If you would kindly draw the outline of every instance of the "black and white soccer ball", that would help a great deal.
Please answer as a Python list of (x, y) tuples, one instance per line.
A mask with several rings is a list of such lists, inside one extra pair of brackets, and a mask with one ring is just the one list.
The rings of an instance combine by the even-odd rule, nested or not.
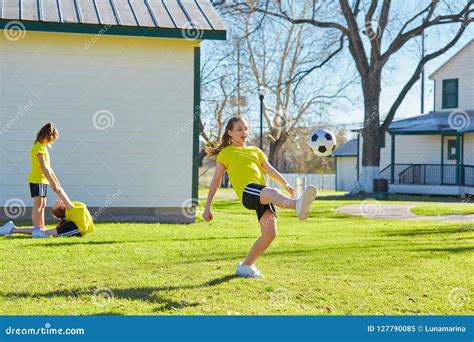
[(335, 135), (329, 131), (324, 129), (318, 129), (312, 133), (309, 138), (309, 144), (313, 150), (315, 155), (322, 157), (330, 156), (334, 151), (337, 144)]

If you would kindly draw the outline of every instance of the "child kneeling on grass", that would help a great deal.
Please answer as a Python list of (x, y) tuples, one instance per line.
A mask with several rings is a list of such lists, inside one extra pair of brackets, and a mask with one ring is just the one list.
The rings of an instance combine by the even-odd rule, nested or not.
[[(295, 209), (299, 219), (303, 220), (308, 217), (310, 207), (316, 196), (316, 188), (310, 185), (299, 198), (295, 199), (296, 191), (268, 161), (264, 153), (257, 147), (246, 145), (248, 134), (248, 125), (246, 120), (241, 117), (232, 117), (227, 123), (221, 144), (216, 148), (208, 150), (208, 154), (217, 156), (216, 170), (210, 188), (205, 209), (203, 213), (204, 220), (209, 221), (213, 219), (211, 207), (213, 199), (221, 182), (224, 172), (227, 171), (231, 183), (237, 195), (245, 208), (256, 211), (261, 230), (261, 237), (255, 242), (245, 260), (237, 265), (236, 275), (242, 277), (263, 278), (261, 274), (254, 264), (257, 259), (269, 246), (277, 235), (276, 212), (274, 205), (283, 208)], [(290, 193), (291, 197), (284, 196), (278, 189), (267, 187), (264, 172), (281, 184)]]
[(35, 238), (46, 238), (51, 236), (56, 237), (69, 237), (76, 236), (80, 237), (89, 233), (93, 233), (95, 229), (92, 217), (85, 204), (80, 202), (72, 202), (62, 188), (58, 188), (56, 192), (60, 198), (53, 206), (51, 210), (52, 216), (61, 221), (56, 228), (47, 230), (42, 230), (36, 227), (32, 228), (17, 228), (11, 220), (0, 228), (0, 236), (15, 234), (25, 234), (30, 235)]

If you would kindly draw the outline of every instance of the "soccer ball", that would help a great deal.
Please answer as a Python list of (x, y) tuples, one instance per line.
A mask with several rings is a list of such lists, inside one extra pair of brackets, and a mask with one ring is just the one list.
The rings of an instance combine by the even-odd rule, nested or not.
[(309, 140), (309, 145), (313, 150), (315, 155), (322, 157), (330, 156), (335, 149), (337, 144), (335, 135), (332, 133), (324, 129), (318, 129), (311, 134)]

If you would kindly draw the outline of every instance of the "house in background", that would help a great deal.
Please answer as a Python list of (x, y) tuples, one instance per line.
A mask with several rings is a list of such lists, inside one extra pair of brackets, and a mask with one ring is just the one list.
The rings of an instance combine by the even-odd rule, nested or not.
[[(195, 119), (199, 115), (200, 93), (200, 42), (205, 39), (226, 39), (226, 29), (210, 2), (201, 0), (97, 1), (89, 0), (27, 1), (0, 0), (0, 57), (1, 61), (0, 126), (0, 215), (4, 219), (28, 219), (31, 202), (27, 180), (30, 169), (30, 150), (37, 131), (47, 122), (52, 121), (59, 129), (60, 137), (51, 152), (52, 165), (62, 185), (73, 200), (85, 202), (96, 219), (187, 223), (194, 221), (193, 198), (197, 198), (198, 180), (199, 128)], [(19, 213), (7, 215), (13, 205), (20, 209)], [(50, 206), (57, 197), (50, 191)]]
[(358, 160), (357, 143), (357, 139), (352, 139), (341, 145), (334, 151), (332, 155), (335, 159), (336, 179), (336, 185), (335, 187), (336, 191), (351, 191), (357, 179), (358, 169), (357, 171)]
[[(396, 121), (391, 124), (385, 136), (384, 146), (381, 151), (381, 177), (388, 180), (390, 192), (397, 193), (445, 195), (453, 195), (474, 194), (474, 38), (429, 76), (434, 81), (434, 110), (426, 114)], [(360, 139), (359, 151), (362, 151), (362, 135)]]
[(386, 147), (382, 149), (381, 176), (389, 180), (391, 192), (406, 193), (449, 195), (474, 194), (474, 50), (474, 40), (471, 40), (433, 73), (429, 76), (434, 82), (434, 110), (427, 114), (393, 122), (388, 131), (386, 138)]

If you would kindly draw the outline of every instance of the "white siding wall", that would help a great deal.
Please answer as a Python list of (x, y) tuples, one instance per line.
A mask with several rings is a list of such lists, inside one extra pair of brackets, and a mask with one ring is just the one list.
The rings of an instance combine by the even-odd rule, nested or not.
[(440, 164), (441, 160), (441, 136), (431, 135), (403, 135), (395, 137), (395, 163), (406, 163), (435, 164)]
[(466, 133), (464, 136), (464, 164), (467, 165), (474, 165), (474, 133)]
[(471, 41), (467, 47), (462, 50), (456, 55), (450, 61), (434, 74), (433, 73), (432, 78), (436, 83), (435, 88), (435, 111), (440, 111), (444, 110), (451, 111), (454, 109), (442, 109), (442, 79), (449, 79), (458, 78), (459, 95), (458, 104), (460, 109), (474, 109), (474, 41)]
[(391, 135), (388, 133), (386, 133), (385, 138), (385, 147), (381, 149), (381, 151), (380, 170), (382, 170), (386, 167), (391, 164), (391, 143), (392, 145), (391, 139)]
[[(27, 32), (25, 38), (14, 42), (8, 41), (0, 34), (1, 81), (0, 106), (0, 169), (0, 207), (13, 196), (24, 200), (27, 206), (31, 205), (27, 180), (30, 169), (30, 149), (36, 133), (45, 122), (52, 121), (59, 128), (60, 137), (50, 152), (53, 167), (62, 185), (73, 200), (83, 201), (90, 206), (103, 206), (106, 200), (119, 190), (122, 194), (114, 200), (110, 207), (180, 207), (183, 201), (191, 197), (192, 177), (193, 88), (193, 56), (195, 43), (180, 40), (109, 36), (96, 36), (95, 43), (90, 35), (82, 35)], [(102, 109), (113, 114), (113, 126), (103, 130), (96, 128), (93, 121), (94, 114)], [(56, 196), (51, 191), (49, 205)]]
[(352, 157), (346, 156), (348, 157), (337, 157), (337, 178), (336, 191), (351, 191), (357, 179), (357, 172), (356, 168), (357, 162), (357, 157)]
[[(441, 136), (431, 135), (397, 135), (395, 138), (395, 163), (427, 163), (440, 164), (441, 160)], [(391, 138), (390, 134), (386, 133), (385, 144), (385, 148), (381, 149), (380, 171), (391, 164)], [(362, 151), (363, 138), (361, 136), (360, 140), (359, 151)], [(359, 162), (359, 166), (362, 167), (362, 156)]]

